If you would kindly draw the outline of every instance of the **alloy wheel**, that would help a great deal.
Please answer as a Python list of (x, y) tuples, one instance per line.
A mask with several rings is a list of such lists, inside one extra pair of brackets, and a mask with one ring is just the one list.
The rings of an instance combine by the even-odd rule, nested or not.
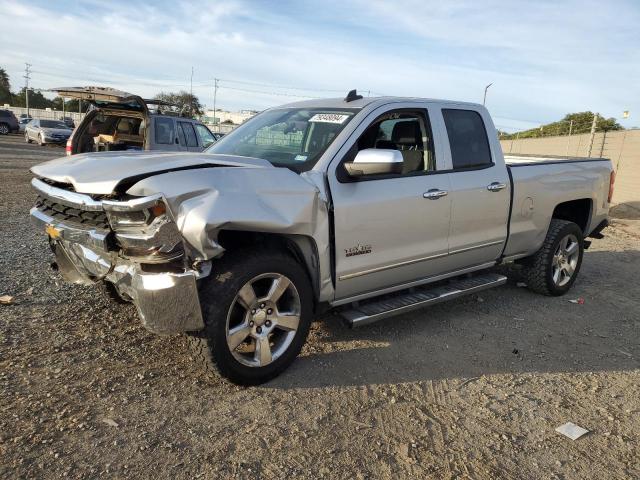
[(575, 235), (569, 234), (561, 239), (554, 254), (552, 262), (552, 275), (553, 281), (557, 286), (561, 287), (567, 284), (573, 276), (579, 260), (580, 250), (579, 241)]
[(239, 291), (232, 303), (227, 316), (226, 329), (227, 346), (236, 360), (244, 365), (252, 367), (263, 367), (273, 362), (285, 353), (293, 341), (300, 323), (301, 305), (299, 293), (291, 280), (280, 273), (266, 273), (257, 276), (246, 283)]

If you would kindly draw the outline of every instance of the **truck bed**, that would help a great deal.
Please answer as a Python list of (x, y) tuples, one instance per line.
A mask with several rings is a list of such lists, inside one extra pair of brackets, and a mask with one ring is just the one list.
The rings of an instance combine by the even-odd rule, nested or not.
[(606, 158), (578, 157), (572, 156), (539, 155), (540, 154), (522, 154), (514, 155), (504, 154), (505, 162), (508, 166), (523, 166), (528, 165), (551, 164), (565, 163), (584, 162), (591, 162), (610, 161)]
[(608, 203), (601, 201), (608, 196), (611, 167), (610, 160), (579, 157), (572, 157), (529, 155), (506, 155), (505, 159), (512, 183), (512, 197), (509, 238), (504, 253), (505, 257), (521, 257), (531, 255), (542, 245), (556, 205), (572, 200), (581, 199), (591, 202), (589, 219), (586, 225), (581, 225), (586, 236), (608, 217)]

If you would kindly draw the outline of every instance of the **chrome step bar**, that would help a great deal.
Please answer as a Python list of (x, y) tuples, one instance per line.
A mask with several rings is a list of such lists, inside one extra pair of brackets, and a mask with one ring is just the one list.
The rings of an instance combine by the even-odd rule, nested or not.
[(428, 285), (357, 303), (338, 311), (350, 327), (357, 327), (369, 324), (385, 318), (397, 315), (430, 305), (458, 298), (462, 296), (502, 285), (506, 283), (508, 277), (494, 273), (486, 273), (470, 277), (455, 279), (444, 285), (432, 286)]

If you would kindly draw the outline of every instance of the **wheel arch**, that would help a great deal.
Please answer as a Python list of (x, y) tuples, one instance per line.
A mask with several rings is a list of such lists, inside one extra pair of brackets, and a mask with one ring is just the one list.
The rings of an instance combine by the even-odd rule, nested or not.
[(220, 230), (217, 237), (217, 243), (227, 251), (231, 251), (247, 247), (254, 248), (259, 245), (265, 248), (285, 251), (295, 259), (304, 269), (310, 281), (314, 295), (314, 304), (318, 302), (320, 291), (319, 258), (318, 248), (315, 241), (312, 237), (304, 235), (274, 233), (253, 231), (233, 230)]
[(555, 207), (551, 218), (556, 219), (570, 221), (577, 224), (583, 232), (583, 236), (587, 235), (593, 208), (593, 200), (590, 198), (583, 198), (560, 203)]

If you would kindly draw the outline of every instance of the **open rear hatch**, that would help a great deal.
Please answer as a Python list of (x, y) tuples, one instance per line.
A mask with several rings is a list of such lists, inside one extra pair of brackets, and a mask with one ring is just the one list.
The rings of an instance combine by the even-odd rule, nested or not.
[(145, 128), (149, 123), (149, 109), (148, 104), (155, 104), (160, 102), (152, 100), (146, 100), (136, 95), (109, 87), (86, 86), (82, 87), (63, 87), (49, 89), (62, 97), (88, 102), (92, 107), (80, 124), (67, 144), (67, 155), (94, 151), (135, 149), (139, 150), (144, 149), (145, 141)]
[(53, 88), (49, 90), (64, 98), (70, 98), (85, 101), (98, 108), (105, 108), (140, 112), (146, 116), (148, 113), (147, 101), (136, 95), (109, 87), (86, 86), (84, 87), (65, 87)]

